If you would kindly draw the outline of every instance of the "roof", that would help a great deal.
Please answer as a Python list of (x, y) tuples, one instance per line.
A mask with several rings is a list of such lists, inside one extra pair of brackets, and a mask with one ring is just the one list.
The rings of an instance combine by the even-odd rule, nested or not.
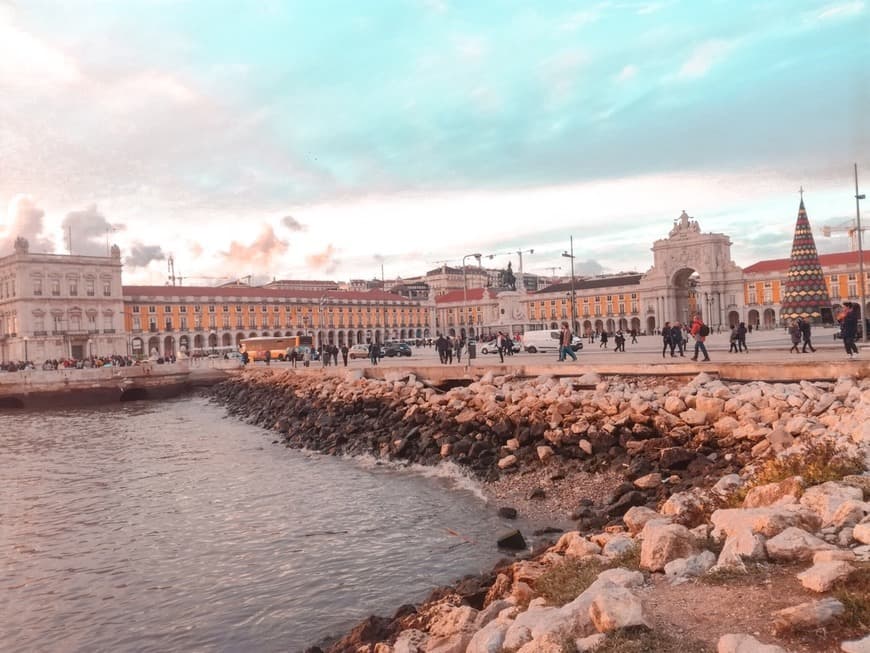
[[(622, 286), (629, 285), (639, 285), (643, 275), (639, 272), (625, 275), (576, 279), (573, 284), (574, 290), (593, 289)], [(537, 291), (535, 294), (544, 294), (570, 291), (572, 287), (571, 281), (551, 285)]]
[(407, 302), (408, 298), (400, 295), (380, 290), (360, 291), (345, 291), (337, 290), (321, 291), (280, 288), (248, 287), (177, 286), (166, 285), (152, 286), (130, 286), (124, 285), (121, 292), (126, 298), (143, 296), (164, 298), (177, 297), (207, 297), (226, 300), (234, 298), (281, 299), (297, 299), (318, 301), (325, 298), (339, 301), (390, 301)]
[[(469, 288), (466, 290), (451, 291), (435, 298), (436, 304), (449, 303), (458, 303), (466, 300), (471, 301), (480, 301), (484, 299), (494, 299), (499, 293), (499, 291), (491, 288)], [(483, 296), (486, 292), (486, 297)]]
[[(784, 258), (780, 259), (771, 259), (758, 262), (743, 269), (745, 274), (752, 274), (778, 272), (787, 272), (792, 262), (791, 258)], [(823, 268), (843, 265), (858, 264), (859, 260), (859, 254), (856, 250), (855, 252), (844, 252), (828, 254), (820, 254), (819, 259), (820, 263)]]

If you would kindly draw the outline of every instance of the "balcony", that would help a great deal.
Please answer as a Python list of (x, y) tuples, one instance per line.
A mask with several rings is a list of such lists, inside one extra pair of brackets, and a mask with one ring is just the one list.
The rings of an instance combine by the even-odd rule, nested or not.
[(103, 332), (105, 334), (113, 334), (117, 331), (114, 329), (104, 329)]
[(33, 334), (35, 336), (47, 336), (48, 334), (48, 332), (44, 330), (40, 330), (38, 331), (34, 331)]

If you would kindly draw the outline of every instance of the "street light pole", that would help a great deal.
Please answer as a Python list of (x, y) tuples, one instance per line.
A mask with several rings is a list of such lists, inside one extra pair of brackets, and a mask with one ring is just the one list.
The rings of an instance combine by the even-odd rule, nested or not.
[(465, 263), (467, 258), (472, 257), (476, 258), (479, 265), (482, 257), (481, 253), (474, 253), (463, 256), (462, 260), (463, 282), (463, 303), (462, 324), (465, 325), (467, 318), (467, 272)]
[(576, 310), (575, 303), (576, 305), (575, 285), (574, 262), (575, 256), (573, 250), (573, 236), (570, 236), (570, 252), (563, 252), (562, 256), (565, 257), (570, 258), (571, 262), (571, 321), (572, 319), (571, 331), (575, 332), (577, 328), (576, 325)]
[(859, 289), (861, 301), (861, 309), (860, 314), (862, 322), (862, 341), (866, 343), (868, 340), (868, 335), (867, 322), (865, 314), (866, 310), (866, 292), (865, 288), (866, 282), (864, 270), (861, 220), (860, 211), (860, 201), (866, 197), (864, 194), (859, 194), (857, 169), (857, 162), (854, 166), (855, 189), (857, 238), (859, 258), (859, 268), (860, 282)]

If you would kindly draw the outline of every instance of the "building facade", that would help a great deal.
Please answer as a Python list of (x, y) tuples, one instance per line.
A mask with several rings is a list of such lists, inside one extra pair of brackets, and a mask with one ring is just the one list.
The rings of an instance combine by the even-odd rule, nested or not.
[(40, 362), (50, 359), (82, 358), (127, 353), (127, 339), (123, 324), (124, 304), (121, 282), (121, 259), (119, 247), (113, 246), (109, 257), (31, 253), (26, 239), (18, 238), (12, 255), (0, 258), (0, 361), (29, 360)]
[(130, 340), (130, 350), (136, 356), (167, 356), (208, 350), (218, 347), (236, 347), (243, 338), (264, 336), (311, 335), (317, 347), (325, 344), (345, 345), (393, 340), (411, 340), (431, 337), (429, 304), (381, 291), (335, 291), (319, 292), (259, 287), (235, 288), (179, 286), (124, 286), (125, 324)]

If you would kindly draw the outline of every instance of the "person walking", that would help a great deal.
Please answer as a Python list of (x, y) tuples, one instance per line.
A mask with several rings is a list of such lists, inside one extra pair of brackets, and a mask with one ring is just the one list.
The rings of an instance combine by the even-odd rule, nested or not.
[(600, 343), (599, 348), (603, 348), (607, 349), (608, 337), (608, 333), (606, 330), (602, 330), (601, 334), (600, 335)]
[(270, 366), (271, 355), (271, 351), (267, 349), (265, 352), (264, 357), (265, 362), (266, 366)]
[(662, 353), (662, 357), (665, 358), (668, 350), (670, 349), (670, 354), (673, 358), (674, 355), (673, 350), (673, 346), (671, 342), (671, 329), (670, 322), (666, 321), (661, 331), (662, 340), (663, 346)]
[(670, 347), (671, 355), (675, 357), (675, 351), (679, 351), (679, 356), (684, 357), (685, 349), (685, 341), (683, 332), (680, 321), (676, 321), (671, 327), (670, 336), (671, 343)]
[(858, 333), (858, 308), (853, 302), (844, 302), (844, 311), (840, 314), (841, 326), (841, 332), (846, 352), (851, 360), (853, 354), (858, 355), (858, 349), (855, 343)]
[(574, 362), (578, 359), (572, 348), (573, 335), (567, 322), (562, 322), (560, 334), (560, 342), (559, 361), (562, 362), (566, 359), (566, 356), (570, 356)]
[(730, 344), (729, 353), (739, 353), (738, 344), (738, 325), (735, 324), (732, 328), (730, 333), (729, 340)]
[(800, 325), (798, 320), (793, 320), (789, 322), (788, 331), (792, 345), (789, 352), (800, 353), (799, 346), (801, 339), (801, 332)]
[(460, 337), (457, 337), (455, 342), (454, 353), (458, 364), (461, 364), (461, 359), (462, 351), (464, 344), (464, 339)]
[(809, 320), (804, 320), (800, 320), (801, 326), (801, 333), (803, 344), (802, 352), (806, 354), (808, 347), (813, 354), (816, 350), (813, 346), (811, 340), (811, 324)]
[(737, 327), (737, 335), (738, 351), (744, 352), (748, 353), (748, 348), (746, 344), (747, 327), (744, 322), (740, 322)]
[(379, 349), (379, 345), (372, 341), (369, 345), (369, 350), (368, 350), (370, 361), (373, 366), (378, 366)]
[(348, 365), (348, 359), (349, 349), (347, 344), (342, 344), (341, 349), (340, 349), (343, 361), (343, 364), (346, 368)]
[(632, 329), (630, 330), (631, 340), (631, 344), (636, 344), (638, 343), (637, 336), (637, 329)]
[(702, 320), (700, 314), (695, 314), (690, 332), (695, 341), (694, 353), (692, 360), (697, 362), (699, 353), (703, 353), (703, 362), (711, 361), (710, 360), (705, 344), (705, 340), (709, 332), (709, 328)]
[(496, 338), (496, 347), (500, 357), (500, 362), (503, 363), (506, 344), (506, 336), (502, 331), (498, 331)]

